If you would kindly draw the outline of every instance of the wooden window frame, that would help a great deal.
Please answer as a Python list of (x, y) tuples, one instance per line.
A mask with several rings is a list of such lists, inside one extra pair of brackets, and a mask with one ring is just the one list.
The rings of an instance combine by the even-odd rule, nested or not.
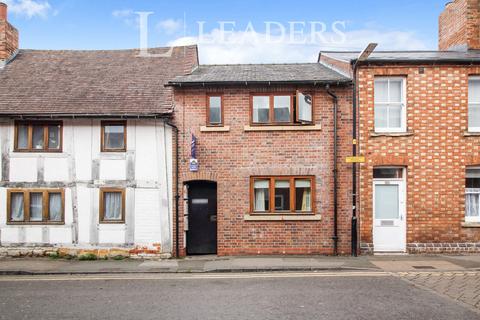
[[(249, 109), (250, 125), (253, 126), (298, 126), (313, 125), (315, 121), (314, 114), (315, 114), (314, 109), (315, 111), (314, 103), (315, 101), (314, 94), (309, 91), (300, 91), (298, 90), (294, 92), (263, 92), (265, 93), (258, 92), (250, 93), (250, 105)], [(253, 98), (256, 96), (262, 96), (269, 97), (269, 117), (270, 121), (265, 123), (257, 122), (253, 122)], [(290, 96), (290, 122), (274, 122), (274, 96)], [(297, 92), (301, 92), (304, 94), (309, 94), (312, 98), (312, 121), (307, 122), (299, 121), (298, 116), (297, 96)]]
[[(219, 93), (218, 94), (212, 93), (210, 93), (206, 95), (206, 104), (207, 108), (206, 115), (206, 119), (207, 127), (223, 127), (224, 125), (224, 99), (223, 94)], [(220, 106), (221, 122), (219, 123), (211, 123), (210, 120), (210, 98), (212, 97), (220, 97)]]
[[(99, 209), (99, 223), (104, 224), (125, 224), (125, 189), (123, 188), (100, 188), (100, 194), (99, 198), (100, 202)], [(121, 193), (122, 203), (122, 205), (121, 220), (109, 220), (104, 218), (104, 194), (106, 193)]]
[[(103, 120), (105, 121), (101, 121), (101, 152), (126, 152), (127, 148), (127, 121), (123, 120)], [(105, 134), (105, 126), (109, 126), (110, 125), (122, 125), (124, 128), (124, 147), (115, 149), (105, 147), (105, 140), (104, 142)]]
[[(287, 214), (315, 214), (315, 176), (250, 176), (250, 213), (257, 215), (270, 215), (274, 214), (278, 215)], [(296, 203), (295, 180), (310, 180), (311, 190), (311, 211), (299, 211), (295, 209)], [(269, 180), (269, 211), (255, 211), (254, 208), (254, 184), (255, 180)], [(275, 211), (275, 181), (283, 181), (288, 180), (290, 184), (290, 210), (286, 211)]]
[[(26, 120), (20, 120), (14, 122), (14, 152), (47, 153), (59, 153), (63, 152), (63, 121), (40, 121), (34, 120), (30, 121)], [(59, 149), (48, 149), (48, 126), (59, 126)], [(44, 149), (33, 149), (33, 126), (43, 126), (44, 134)], [(28, 145), (26, 149), (20, 149), (18, 146), (18, 132), (19, 126), (28, 126), (27, 146)]]
[[(7, 189), (7, 224), (12, 225), (65, 225), (65, 196), (64, 189)], [(24, 221), (12, 221), (11, 216), (11, 195), (17, 193), (23, 193), (24, 209)], [(53, 193), (60, 193), (61, 195), (62, 206), (61, 215), (61, 221), (49, 221), (49, 194)], [(42, 221), (30, 221), (30, 193), (42, 193)]]

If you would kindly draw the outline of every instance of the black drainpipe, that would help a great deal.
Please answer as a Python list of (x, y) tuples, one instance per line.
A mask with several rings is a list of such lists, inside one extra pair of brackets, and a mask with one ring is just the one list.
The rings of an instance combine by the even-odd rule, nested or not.
[(175, 182), (175, 227), (176, 225), (175, 232), (175, 255), (178, 259), (179, 255), (179, 197), (180, 199), (179, 190), (179, 135), (179, 131), (178, 127), (170, 123), (166, 123), (174, 129), (175, 133), (175, 142), (176, 162), (175, 169), (176, 173)]
[(334, 219), (333, 223), (334, 225), (333, 236), (332, 238), (334, 242), (334, 255), (338, 255), (338, 197), (337, 193), (338, 185), (338, 167), (337, 163), (338, 145), (337, 128), (338, 106), (338, 98), (330, 89), (330, 85), (326, 85), (327, 92), (333, 99), (333, 124), (334, 128), (333, 133), (333, 138), (334, 150), (333, 155), (334, 159), (333, 164), (334, 168), (333, 169), (334, 187), (333, 185)]
[[(357, 250), (358, 245), (357, 218), (357, 165), (354, 161), (352, 164), (352, 209), (351, 232), (351, 249), (352, 255), (356, 257), (358, 255)], [(353, 71), (353, 88), (352, 90), (353, 94), (352, 127), (352, 155), (355, 156), (357, 155), (357, 74), (356, 76), (357, 68), (357, 62), (355, 62), (352, 67)]]

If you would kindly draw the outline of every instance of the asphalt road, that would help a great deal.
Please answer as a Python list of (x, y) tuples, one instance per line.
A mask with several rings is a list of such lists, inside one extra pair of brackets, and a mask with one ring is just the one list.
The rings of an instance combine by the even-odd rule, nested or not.
[(0, 319), (230, 319), (378, 319), (470, 319), (480, 319), (480, 314), (452, 300), (419, 288), (397, 277), (384, 273), (373, 274), (326, 273), (322, 274), (277, 274), (157, 275), (129, 275), (82, 277), (74, 276), (0, 277)]

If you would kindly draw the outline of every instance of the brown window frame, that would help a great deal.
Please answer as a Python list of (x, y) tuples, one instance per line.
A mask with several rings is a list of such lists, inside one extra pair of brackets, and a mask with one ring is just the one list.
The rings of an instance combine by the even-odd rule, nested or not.
[[(26, 152), (49, 153), (59, 153), (63, 152), (63, 121), (40, 121), (34, 120), (30, 121), (26, 120), (22, 120), (20, 121), (15, 121), (14, 128), (14, 152)], [(59, 149), (48, 149), (48, 126), (59, 126)], [(44, 134), (44, 145), (43, 149), (33, 149), (33, 126), (43, 126)], [(20, 149), (18, 146), (18, 130), (20, 125), (28, 127), (28, 134), (27, 141), (28, 147), (25, 149)]]
[[(223, 127), (224, 125), (224, 99), (223, 94), (217, 93), (218, 94), (212, 93), (206, 95), (206, 104), (207, 108), (206, 115), (206, 120), (207, 126), (212, 127)], [(220, 97), (221, 100), (220, 103), (221, 123), (211, 123), (210, 120), (210, 98), (212, 97)]]
[[(265, 215), (278, 214), (280, 215), (285, 214), (315, 214), (315, 176), (250, 176), (250, 213), (258, 215), (267, 214)], [(295, 180), (310, 180), (311, 196), (311, 211), (298, 211), (295, 209), (296, 203)], [(255, 211), (254, 206), (254, 200), (255, 196), (254, 191), (254, 184), (255, 180), (269, 180), (269, 211)], [(275, 210), (275, 181), (283, 181), (288, 180), (290, 184), (290, 210), (286, 211), (279, 211)]]
[[(7, 224), (14, 225), (65, 225), (65, 196), (64, 189), (7, 189)], [(24, 215), (24, 221), (13, 221), (11, 218), (11, 195), (18, 193), (23, 193)], [(49, 194), (53, 193), (60, 193), (61, 195), (62, 206), (61, 215), (61, 221), (50, 221), (49, 218)], [(30, 221), (30, 193), (42, 193), (42, 221)]]
[[(106, 121), (101, 121), (101, 152), (126, 152), (127, 148), (127, 121), (123, 120), (104, 120)], [(124, 128), (124, 147), (122, 148), (106, 148), (104, 138), (105, 140), (105, 126), (109, 126), (110, 125), (122, 125)]]
[[(302, 91), (298, 90), (294, 92), (258, 92), (250, 93), (250, 105), (249, 109), (250, 123), (251, 126), (291, 126), (306, 125), (310, 125), (314, 124), (315, 119), (314, 118), (314, 101), (314, 94), (309, 91)], [(269, 96), (269, 117), (270, 121), (265, 123), (253, 121), (253, 98), (256, 96)], [(274, 122), (274, 96), (290, 96), (290, 122)], [(297, 103), (298, 91), (306, 95), (310, 95), (312, 98), (312, 120), (307, 122), (299, 120), (299, 113)]]
[[(99, 223), (104, 224), (124, 224), (125, 222), (125, 189), (123, 188), (100, 188), (100, 194), (99, 198), (100, 202), (99, 209)], [(106, 193), (121, 193), (122, 201), (122, 205), (121, 220), (109, 220), (104, 218), (104, 194)]]

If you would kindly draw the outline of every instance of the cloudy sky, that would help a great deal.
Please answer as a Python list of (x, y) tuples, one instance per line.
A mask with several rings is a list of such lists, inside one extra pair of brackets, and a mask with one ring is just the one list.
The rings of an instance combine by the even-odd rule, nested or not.
[(173, 1), (159, 0), (0, 0), (9, 4), (9, 21), (20, 30), (21, 48), (40, 49), (107, 49), (138, 48), (140, 39), (139, 16), (136, 12), (148, 12), (148, 46), (153, 47), (198, 43), (201, 63), (309, 62), (314, 62), (319, 50), (361, 50), (370, 42), (379, 42), (378, 50), (415, 50), (436, 49), (438, 16), (448, 0), (298, 0), (294, 1), (278, 0), (177, 0)]

